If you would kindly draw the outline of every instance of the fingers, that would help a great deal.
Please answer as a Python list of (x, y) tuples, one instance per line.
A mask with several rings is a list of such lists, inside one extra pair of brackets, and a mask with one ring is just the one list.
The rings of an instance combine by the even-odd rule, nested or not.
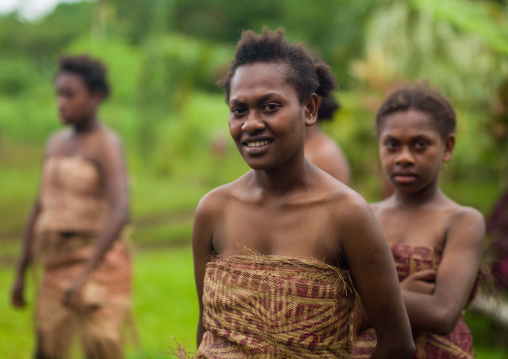
[(73, 288), (68, 288), (64, 293), (62, 299), (62, 305), (70, 309), (76, 310), (80, 308), (81, 306), (81, 298), (80, 293)]
[(13, 298), (12, 301), (12, 305), (17, 308), (22, 308), (26, 306), (26, 303), (23, 298)]
[(415, 289), (415, 291), (420, 293), (427, 294), (433, 294), (435, 290), (435, 283), (431, 282), (420, 281)]
[(412, 276), (415, 280), (423, 281), (428, 282), (435, 282), (437, 271), (436, 271), (432, 269), (427, 269), (429, 270), (424, 270), (413, 273)]
[(26, 305), (26, 301), (25, 303), (23, 292), (23, 288), (19, 286), (16, 286), (13, 290), (11, 296), (11, 303), (14, 307), (19, 308), (25, 307)]

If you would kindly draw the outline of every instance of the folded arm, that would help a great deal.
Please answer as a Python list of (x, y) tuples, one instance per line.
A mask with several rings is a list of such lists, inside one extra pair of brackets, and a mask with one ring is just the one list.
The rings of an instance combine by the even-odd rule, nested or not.
[(470, 208), (463, 208), (453, 215), (447, 232), (446, 241), (443, 257), (436, 275), (435, 288), (432, 294), (426, 294), (408, 290), (402, 291), (412, 328), (416, 330), (420, 330), (442, 335), (449, 334), (455, 327), (468, 301), (479, 271), (485, 236), (485, 226), (483, 216), (477, 211)]

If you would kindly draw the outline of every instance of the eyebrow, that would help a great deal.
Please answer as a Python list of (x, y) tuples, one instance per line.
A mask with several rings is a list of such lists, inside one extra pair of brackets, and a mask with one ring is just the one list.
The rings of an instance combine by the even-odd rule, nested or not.
[[(411, 141), (420, 140), (424, 140), (428, 141), (433, 140), (424, 134), (419, 134), (415, 136), (410, 138)], [(387, 135), (379, 137), (383, 140), (392, 140), (399, 141), (398, 137), (390, 135)]]
[[(268, 100), (272, 97), (277, 96), (278, 94), (274, 92), (270, 92), (272, 93), (268, 93), (260, 97), (257, 101), (258, 104), (260, 104)], [(230, 101), (230, 105), (239, 106), (245, 106), (246, 104), (246, 102), (236, 99), (231, 99)]]

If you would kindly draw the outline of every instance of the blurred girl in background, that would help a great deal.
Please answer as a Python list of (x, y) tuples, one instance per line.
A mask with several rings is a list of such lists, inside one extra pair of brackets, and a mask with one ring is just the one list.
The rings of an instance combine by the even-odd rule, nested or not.
[(53, 134), (48, 141), (45, 151), (40, 189), (27, 225), (22, 254), (17, 270), (17, 275), (12, 294), (12, 304), (17, 307), (24, 307), (25, 272), (34, 257), (43, 254), (43, 276), (37, 293), (36, 316), (37, 350), (35, 358), (67, 358), (74, 335), (78, 334), (87, 358), (122, 358), (121, 333), (122, 323), (130, 309), (131, 275), (131, 259), (125, 242), (127, 235), (125, 227), (129, 217), (129, 208), (127, 176), (122, 145), (117, 135), (99, 121), (97, 110), (102, 101), (108, 97), (110, 89), (106, 76), (106, 69), (102, 63), (86, 56), (61, 57), (55, 79), (58, 110), (62, 121), (67, 127)]

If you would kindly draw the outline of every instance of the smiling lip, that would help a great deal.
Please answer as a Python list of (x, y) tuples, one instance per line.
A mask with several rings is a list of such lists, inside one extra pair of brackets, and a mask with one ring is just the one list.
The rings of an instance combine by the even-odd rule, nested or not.
[(265, 138), (250, 138), (242, 141), (242, 144), (249, 154), (257, 154), (262, 152), (266, 150), (273, 141), (273, 140)]

